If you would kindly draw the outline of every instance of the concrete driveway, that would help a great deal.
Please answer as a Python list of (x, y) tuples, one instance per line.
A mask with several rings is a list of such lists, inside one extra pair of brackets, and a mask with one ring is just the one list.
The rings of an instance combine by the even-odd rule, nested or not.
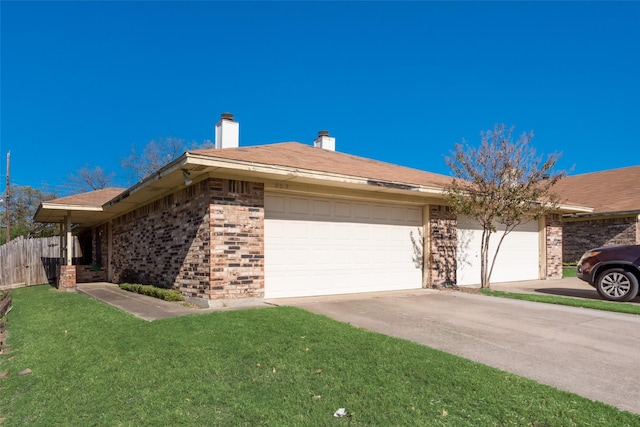
[[(545, 384), (613, 405), (619, 408), (640, 414), (640, 316), (490, 297), (454, 291), (419, 290), (413, 291), (342, 296), (272, 300), (275, 304), (295, 306), (370, 330), (406, 339), (532, 379)], [(547, 282), (543, 286), (559, 288), (560, 282)], [(533, 287), (540, 289), (541, 282)]]

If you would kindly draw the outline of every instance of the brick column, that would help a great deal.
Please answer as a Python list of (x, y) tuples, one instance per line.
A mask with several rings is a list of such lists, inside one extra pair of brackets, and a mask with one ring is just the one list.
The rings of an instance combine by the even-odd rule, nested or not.
[(563, 239), (562, 234), (562, 222), (559, 214), (550, 214), (545, 217), (545, 238), (546, 270), (546, 279), (558, 279), (562, 278), (563, 271), (562, 266)]
[(220, 179), (210, 179), (211, 196), (210, 215), (211, 244), (210, 251), (211, 266), (209, 306), (221, 306), (250, 304), (263, 299), (264, 295), (264, 184)]
[(457, 280), (456, 276), (457, 268), (457, 216), (451, 212), (449, 207), (438, 205), (431, 205), (429, 213), (429, 234), (430, 248), (428, 258), (431, 272), (430, 277), (430, 287), (443, 287), (455, 285)]
[(58, 284), (57, 286), (58, 290), (71, 291), (75, 291), (77, 287), (76, 284), (76, 265), (62, 265), (58, 267)]

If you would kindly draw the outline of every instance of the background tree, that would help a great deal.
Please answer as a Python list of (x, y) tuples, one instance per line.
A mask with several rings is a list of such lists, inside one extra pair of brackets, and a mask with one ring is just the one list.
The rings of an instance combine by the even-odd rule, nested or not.
[(186, 150), (184, 140), (179, 138), (169, 137), (150, 141), (146, 144), (141, 153), (136, 152), (135, 146), (132, 146), (130, 155), (121, 161), (121, 166), (129, 171), (133, 181), (138, 181), (143, 179), (178, 157)]
[(86, 165), (79, 169), (73, 174), (68, 176), (69, 187), (73, 193), (77, 193), (88, 192), (103, 189), (109, 187), (114, 176), (114, 173), (108, 174), (99, 165), (92, 168), (88, 165)]
[[(50, 200), (58, 197), (53, 193), (46, 193), (28, 186), (23, 186), (11, 185), (10, 213), (11, 235), (12, 239), (19, 236), (30, 237), (44, 237), (57, 235), (59, 231), (59, 227), (54, 224), (42, 224), (33, 222), (33, 217), (39, 205), (43, 201)], [(0, 212), (0, 244), (6, 243), (5, 226), (6, 216), (5, 214), (6, 206), (3, 202)]]
[(201, 143), (192, 142), (191, 144), (186, 144), (184, 140), (180, 138), (170, 137), (165, 138), (160, 138), (156, 140), (152, 140), (145, 145), (141, 153), (136, 152), (135, 146), (132, 147), (130, 155), (121, 161), (122, 168), (129, 171), (131, 180), (133, 182), (142, 180), (170, 162), (177, 158), (186, 151), (190, 149), (196, 149), (213, 148), (214, 144), (209, 139)]
[[(558, 207), (559, 199), (552, 191), (553, 186), (566, 172), (553, 173), (552, 171), (561, 155), (556, 153), (549, 155), (543, 160), (529, 144), (533, 137), (533, 132), (523, 134), (514, 142), (512, 138), (513, 127), (507, 129), (504, 124), (496, 124), (493, 129), (481, 133), (481, 142), (479, 147), (470, 147), (464, 142), (456, 143), (450, 157), (445, 158), (447, 165), (451, 168), (454, 178), (451, 185), (447, 190), (448, 202), (455, 213), (467, 215), (479, 223), (482, 228), (481, 247), (481, 288), (490, 288), (490, 280), (500, 247), (505, 237), (519, 225), (540, 218)], [(504, 229), (498, 240), (493, 257), (489, 263), (491, 235), (497, 232), (497, 224), (503, 225)]]

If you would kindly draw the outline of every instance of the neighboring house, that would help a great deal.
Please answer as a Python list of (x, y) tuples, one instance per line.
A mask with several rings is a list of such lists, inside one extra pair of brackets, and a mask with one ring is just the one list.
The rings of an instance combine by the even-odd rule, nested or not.
[(567, 262), (577, 261), (587, 250), (597, 247), (630, 244), (640, 244), (640, 166), (629, 167), (566, 177), (557, 183), (553, 190), (559, 194), (569, 203), (589, 206), (593, 208), (592, 213), (572, 213), (563, 215), (563, 234), (564, 238), (563, 253), (563, 260)]
[[(84, 243), (83, 258), (91, 260), (93, 274), (114, 283), (129, 281), (177, 288), (188, 300), (206, 306), (240, 304), (258, 299), (411, 289), (434, 286), (479, 284), (480, 228), (467, 218), (455, 216), (446, 205), (443, 189), (451, 183), (450, 177), (336, 152), (334, 138), (322, 130), (312, 146), (294, 142), (245, 147), (238, 147), (238, 123), (227, 113), (216, 126), (216, 149), (190, 151), (127, 190), (111, 189), (44, 202), (36, 214), (36, 221), (61, 223), (65, 240), (78, 233)], [(561, 277), (562, 247), (561, 213), (581, 210), (577, 208), (560, 210), (544, 219), (520, 226), (504, 241), (493, 276), (494, 282)], [(73, 253), (64, 252), (58, 287), (73, 289), (83, 268), (72, 265)]]

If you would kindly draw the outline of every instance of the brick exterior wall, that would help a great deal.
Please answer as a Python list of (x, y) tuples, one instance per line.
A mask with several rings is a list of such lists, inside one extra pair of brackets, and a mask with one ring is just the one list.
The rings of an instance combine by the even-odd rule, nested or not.
[[(113, 219), (113, 273), (115, 283), (131, 282), (147, 284), (179, 290), (187, 300), (205, 306), (220, 306), (246, 303), (264, 297), (264, 184), (222, 179), (209, 179), (197, 183), (119, 217)], [(104, 247), (102, 255), (106, 261), (107, 251), (106, 244), (107, 236), (105, 227), (102, 240)]]
[(562, 268), (563, 256), (563, 227), (560, 215), (556, 214), (546, 215), (545, 221), (546, 267), (546, 278), (551, 279), (558, 279), (562, 278), (563, 272)]
[(72, 291), (76, 290), (76, 265), (59, 265), (58, 268), (58, 281), (57, 286), (58, 290)]
[[(215, 301), (236, 299), (235, 303), (241, 302), (237, 299), (264, 298), (264, 184), (230, 180), (211, 180), (210, 182), (211, 194), (210, 220), (211, 236), (211, 287), (210, 298)], [(217, 305), (213, 302), (209, 305)]]
[(431, 205), (429, 208), (429, 215), (430, 241), (431, 245), (428, 260), (430, 268), (430, 287), (436, 287), (451, 286), (456, 284), (456, 276), (457, 264), (456, 260), (457, 246), (457, 219), (456, 215), (452, 213), (448, 207), (437, 205)]
[(93, 265), (104, 266), (108, 264), (108, 227), (105, 223), (104, 225), (92, 229), (92, 257), (91, 261)]
[(210, 258), (209, 208), (210, 202), (208, 180), (187, 187), (117, 218), (113, 219), (113, 278), (116, 283), (132, 282), (152, 285), (179, 290), (186, 298), (208, 299), (209, 286)]
[(598, 247), (632, 244), (640, 244), (640, 224), (637, 214), (633, 216), (591, 219), (575, 221), (576, 220), (567, 220), (563, 223), (564, 231), (563, 259), (568, 262), (577, 261), (587, 250)]
[(98, 269), (98, 265), (76, 265), (76, 279), (77, 283), (83, 283), (104, 282), (108, 281), (106, 267), (101, 265)]

